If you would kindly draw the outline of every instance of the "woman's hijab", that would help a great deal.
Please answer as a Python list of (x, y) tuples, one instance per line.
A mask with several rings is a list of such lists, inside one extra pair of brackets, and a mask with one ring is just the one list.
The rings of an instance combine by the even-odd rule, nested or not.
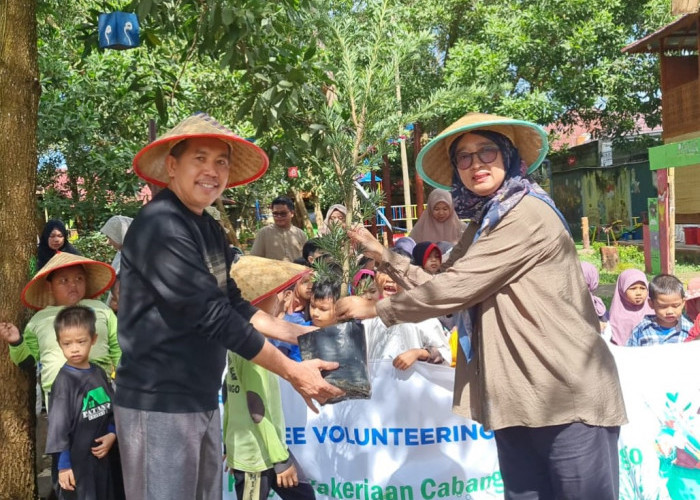
[[(65, 252), (77, 255), (81, 255), (79, 251), (69, 243), (68, 232), (63, 221), (56, 219), (52, 219), (47, 222), (40, 236), (37, 253), (37, 264), (36, 269), (39, 270), (55, 255), (57, 251)], [(57, 250), (52, 249), (48, 243), (51, 233), (57, 229), (64, 235), (64, 244)]]
[[(416, 243), (427, 241), (434, 243), (440, 241), (448, 241), (454, 244), (458, 241), (462, 233), (466, 227), (465, 223), (461, 221), (455, 212), (452, 197), (449, 191), (437, 188), (433, 190), (428, 197), (427, 208), (421, 215), (409, 235)], [(444, 222), (440, 222), (435, 219), (432, 214), (435, 206), (441, 202), (445, 203), (450, 209), (450, 215)]]
[(597, 315), (600, 318), (604, 316), (607, 310), (605, 305), (601, 298), (595, 295), (595, 291), (597, 290), (599, 283), (599, 274), (597, 268), (593, 265), (587, 262), (581, 262), (582, 271)]
[(99, 231), (119, 246), (111, 265), (118, 274), (120, 270), (121, 248), (123, 246), (124, 238), (133, 219), (130, 217), (119, 215), (111, 217)]
[(646, 299), (642, 305), (637, 306), (629, 302), (625, 294), (626, 290), (634, 284), (638, 282), (643, 283), (648, 289), (648, 281), (645, 274), (642, 271), (634, 269), (629, 269), (624, 271), (619, 275), (616, 288), (611, 302), (609, 323), (612, 331), (612, 341), (618, 345), (625, 345), (631, 335), (632, 331), (641, 321), (646, 315), (655, 313), (649, 305)]
[(324, 220), (322, 226), (318, 229), (318, 234), (321, 235), (329, 234), (330, 232), (331, 223), (330, 218), (334, 211), (338, 211), (344, 215), (342, 216), (346, 216), (347, 212), (347, 208), (341, 204), (334, 204), (328, 209)]
[(119, 215), (117, 215), (112, 217), (104, 224), (100, 230), (100, 232), (112, 240), (121, 247), (123, 244), (126, 233), (133, 219), (130, 217)]
[[(521, 158), (518, 151), (509, 138), (499, 133), (486, 130), (476, 130), (469, 133), (484, 137), (495, 143), (500, 150), (506, 174), (504, 181), (495, 192), (487, 196), (480, 196), (472, 192), (463, 184), (456, 166), (453, 170), (452, 195), (455, 211), (460, 219), (469, 219), (477, 223), (480, 227), (475, 236), (474, 241), (478, 239), (482, 232), (490, 230), (515, 206), (527, 195), (532, 195), (549, 205), (557, 214), (568, 231), (568, 225), (550, 197), (541, 187), (527, 176), (527, 165)], [(456, 165), (456, 148), (461, 138), (457, 138), (450, 146), (450, 156), (453, 166)]]

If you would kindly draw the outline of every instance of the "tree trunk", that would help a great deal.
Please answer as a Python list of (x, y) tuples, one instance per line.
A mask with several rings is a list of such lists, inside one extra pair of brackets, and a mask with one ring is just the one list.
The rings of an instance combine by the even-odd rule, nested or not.
[(295, 217), (298, 226), (305, 230), (306, 234), (313, 234), (313, 227), (308, 216), (308, 213), (304, 201), (302, 194), (299, 190), (294, 188), (290, 188), (292, 193), (295, 205)]
[(313, 196), (314, 211), (316, 220), (316, 225), (318, 229), (322, 226), (324, 219), (323, 211), (322, 211), (320, 198), (315, 193)]
[[(36, 136), (39, 93), (35, 0), (7, 0), (0, 3), (0, 83), (0, 129), (5, 134), (0, 144), (0, 157), (3, 163), (0, 173), (0, 234), (6, 235), (0, 249), (0, 308), (2, 320), (14, 322), (22, 329), (25, 322), (25, 312), (19, 299), (22, 288), (27, 282), (30, 257), (36, 252), (36, 205), (35, 192), (37, 159)], [(0, 340), (0, 452), (0, 499), (36, 499), (35, 449), (34, 374), (23, 372), (10, 361), (7, 344)]]

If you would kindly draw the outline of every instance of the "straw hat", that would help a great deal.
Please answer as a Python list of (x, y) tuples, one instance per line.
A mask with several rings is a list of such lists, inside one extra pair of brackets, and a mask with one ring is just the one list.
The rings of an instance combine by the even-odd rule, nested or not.
[(289, 262), (270, 259), (254, 256), (242, 256), (231, 268), (230, 275), (241, 291), (243, 298), (255, 304), (287, 288), (307, 274), (312, 272), (311, 268)]
[(542, 127), (530, 122), (481, 113), (469, 113), (449, 126), (422, 148), (417, 158), (416, 167), (419, 174), (423, 179), (434, 187), (451, 190), (454, 167), (451, 162), (449, 152), (451, 144), (463, 134), (469, 131), (478, 130), (488, 130), (497, 132), (509, 138), (519, 152), (521, 157), (528, 164), (528, 173), (534, 171), (541, 163), (547, 154), (548, 148), (547, 134)]
[(231, 148), (231, 162), (227, 187), (246, 184), (255, 180), (262, 176), (268, 168), (269, 162), (268, 158), (264, 151), (257, 146), (238, 136), (205, 113), (197, 113), (184, 120), (153, 142), (144, 147), (134, 158), (133, 167), (136, 174), (143, 179), (149, 182), (163, 187), (167, 186), (170, 180), (165, 164), (165, 160), (171, 149), (178, 143), (189, 138), (200, 137), (210, 137), (219, 139), (227, 143)]
[(110, 288), (114, 282), (116, 277), (114, 269), (108, 264), (89, 259), (85, 257), (64, 252), (57, 252), (39, 271), (30, 282), (26, 285), (21, 294), (21, 300), (27, 307), (38, 310), (54, 304), (54, 299), (46, 280), (48, 275), (57, 270), (80, 265), (85, 269), (87, 277), (86, 288), (86, 298), (94, 298), (99, 296)]

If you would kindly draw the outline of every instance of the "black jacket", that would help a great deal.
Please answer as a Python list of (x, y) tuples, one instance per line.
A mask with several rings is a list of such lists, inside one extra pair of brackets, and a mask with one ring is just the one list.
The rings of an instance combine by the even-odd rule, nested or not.
[(229, 275), (232, 259), (223, 231), (216, 221), (205, 212), (200, 216), (187, 209), (171, 190), (165, 189), (140, 211), (127, 232), (122, 251), (120, 300), (118, 333), (122, 356), (116, 379), (115, 405), (137, 409), (173, 413), (209, 411), (218, 409), (218, 394), (225, 365), (225, 353), (228, 348), (249, 360), (263, 348), (264, 338), (248, 321), (258, 310), (242, 298), (239, 290)]

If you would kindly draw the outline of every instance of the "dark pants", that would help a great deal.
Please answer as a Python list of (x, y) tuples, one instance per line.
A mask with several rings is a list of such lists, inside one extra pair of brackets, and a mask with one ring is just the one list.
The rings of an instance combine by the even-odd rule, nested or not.
[[(277, 486), (276, 474), (273, 468), (260, 473), (260, 493), (258, 499), (245, 499), (248, 500), (267, 500), (270, 489), (274, 490), (283, 500), (311, 500), (315, 499), (315, 494), (313, 489), (310, 484), (301, 482), (296, 486), (286, 488)], [(235, 488), (238, 500), (243, 500), (245, 487), (246, 473), (238, 470), (234, 470), (235, 484)]]
[(580, 423), (562, 425), (538, 428), (512, 427), (495, 431), (500, 469), (504, 484), (506, 500), (617, 500), (619, 492), (619, 468), (617, 443), (620, 427), (595, 427)]

